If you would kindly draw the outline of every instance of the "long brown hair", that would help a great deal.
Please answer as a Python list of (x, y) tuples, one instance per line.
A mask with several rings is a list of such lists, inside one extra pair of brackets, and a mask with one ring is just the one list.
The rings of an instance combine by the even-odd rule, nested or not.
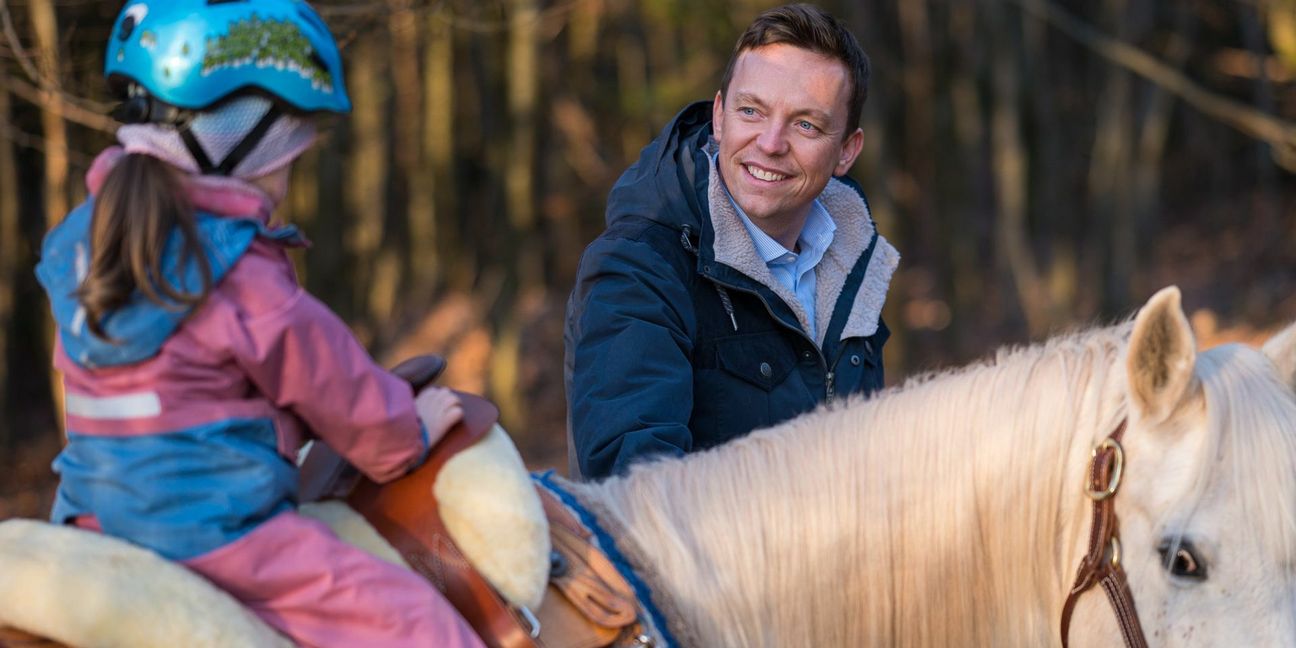
[[(127, 304), (137, 288), (149, 300), (168, 307), (179, 305), (193, 306), (205, 299), (211, 288), (211, 269), (201, 249), (195, 214), (184, 191), (179, 171), (161, 160), (142, 154), (130, 154), (121, 159), (109, 174), (95, 199), (92, 217), (88, 273), (75, 294), (87, 313), (86, 322), (90, 332), (103, 339), (108, 339), (103, 327), (103, 318), (112, 311)], [(193, 259), (201, 271), (202, 285), (198, 292), (190, 293), (170, 284), (163, 276), (162, 259), (172, 232), (178, 228), (183, 238), (179, 268), (185, 268)]]

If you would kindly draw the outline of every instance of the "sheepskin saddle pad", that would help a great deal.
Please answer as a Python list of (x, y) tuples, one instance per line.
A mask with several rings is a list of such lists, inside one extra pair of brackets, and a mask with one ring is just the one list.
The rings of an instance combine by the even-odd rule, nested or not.
[(228, 595), (194, 573), (147, 550), (102, 534), (30, 520), (12, 519), (0, 523), (0, 626), (11, 626), (73, 646), (106, 648), (153, 647), (293, 646)]
[[(292, 646), (228, 595), (197, 575), (146, 550), (109, 536), (33, 520), (13, 519), (0, 522), (0, 627), (13, 627), (73, 646), (113, 648), (260, 646)], [(520, 456), (505, 431), (497, 425), (484, 439), (450, 459), (442, 468), (432, 489), (447, 529), (465, 556), (510, 603), (538, 610), (547, 584), (550, 546), (547, 518)], [(399, 555), (364, 519), (339, 501), (304, 504), (300, 513), (325, 522), (343, 539), (393, 564), (406, 565)]]

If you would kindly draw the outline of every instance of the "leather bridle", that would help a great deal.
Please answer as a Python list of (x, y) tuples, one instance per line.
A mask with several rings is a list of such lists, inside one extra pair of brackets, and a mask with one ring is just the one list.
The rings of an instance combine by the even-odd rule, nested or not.
[(1147, 642), (1140, 624), (1135, 605), (1121, 561), (1121, 547), (1118, 537), (1118, 522), (1114, 507), (1114, 497), (1120, 486), (1124, 460), (1124, 455), (1120, 440), (1126, 428), (1127, 421), (1123, 419), (1114, 432), (1093, 449), (1085, 491), (1087, 496), (1093, 501), (1093, 517), (1088, 551), (1082, 560), (1073, 586), (1063, 607), (1060, 627), (1062, 646), (1066, 648), (1069, 644), (1069, 628), (1074, 607), (1080, 596), (1095, 585), (1100, 583), (1117, 617), (1125, 645), (1129, 648), (1147, 648)]

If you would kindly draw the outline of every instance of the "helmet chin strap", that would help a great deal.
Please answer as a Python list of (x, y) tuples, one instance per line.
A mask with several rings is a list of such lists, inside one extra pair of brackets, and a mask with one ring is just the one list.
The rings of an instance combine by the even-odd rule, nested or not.
[(275, 123), (283, 114), (277, 105), (272, 104), (270, 108), (252, 129), (247, 133), (236, 147), (218, 163), (213, 163), (197, 138), (190, 129), (190, 121), (179, 124), (177, 128), (178, 133), (203, 175), (213, 175), (230, 176), (233, 171), (257, 146)]

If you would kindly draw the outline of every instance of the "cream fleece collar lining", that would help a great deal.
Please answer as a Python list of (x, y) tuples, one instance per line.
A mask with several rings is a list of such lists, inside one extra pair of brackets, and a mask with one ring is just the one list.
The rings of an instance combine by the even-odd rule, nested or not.
[[(821, 348), (847, 277), (858, 259), (866, 250), (876, 228), (865, 203), (853, 189), (836, 179), (831, 179), (819, 199), (837, 226), (836, 236), (816, 268), (816, 295), (817, 329), (813, 337)], [(808, 330), (808, 316), (794, 293), (775, 279), (762, 259), (732, 204), (713, 161), (710, 166), (708, 199), (714, 235), (713, 247), (715, 260), (751, 278), (775, 293), (794, 311), (803, 330)], [(861, 286), (855, 296), (850, 315), (841, 335), (842, 340), (853, 337), (867, 337), (875, 334), (890, 282), (901, 256), (887, 240), (879, 236)]]

